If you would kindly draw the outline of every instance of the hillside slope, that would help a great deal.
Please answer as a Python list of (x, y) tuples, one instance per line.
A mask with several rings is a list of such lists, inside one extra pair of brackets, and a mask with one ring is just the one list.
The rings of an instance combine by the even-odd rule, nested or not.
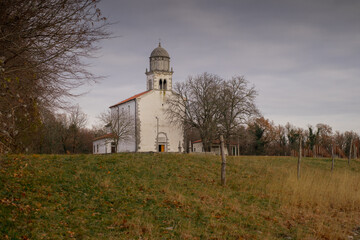
[(360, 224), (360, 164), (354, 160), (349, 167), (345, 160), (336, 160), (335, 171), (330, 173), (330, 159), (304, 159), (302, 165), (302, 175), (299, 182), (296, 178), (296, 159), (288, 157), (229, 157), (227, 168), (227, 187), (220, 186), (220, 158), (216, 156), (173, 154), (116, 154), (112, 155), (18, 155), (0, 156), (0, 239), (65, 239), (69, 238), (84, 239), (315, 239), (346, 239), (350, 236), (358, 237), (356, 231)]

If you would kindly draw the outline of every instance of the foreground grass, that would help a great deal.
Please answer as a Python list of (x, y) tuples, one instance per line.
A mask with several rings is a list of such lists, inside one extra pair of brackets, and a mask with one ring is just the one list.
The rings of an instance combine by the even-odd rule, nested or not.
[(9, 239), (65, 239), (69, 238), (84, 239), (315, 239), (347, 239), (360, 224), (360, 164), (354, 160), (348, 167), (345, 160), (337, 160), (335, 171), (330, 173), (330, 159), (304, 159), (302, 165), (302, 176), (299, 182), (296, 178), (296, 159), (287, 157), (232, 157), (228, 158), (226, 187), (220, 186), (220, 158), (212, 156), (164, 154), (117, 154), (104, 156), (84, 155), (16, 155), (0, 156), (0, 238)]

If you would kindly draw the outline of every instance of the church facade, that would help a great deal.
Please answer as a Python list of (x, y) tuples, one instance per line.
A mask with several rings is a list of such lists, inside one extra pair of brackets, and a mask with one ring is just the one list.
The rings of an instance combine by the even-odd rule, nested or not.
[(184, 152), (184, 132), (181, 126), (175, 124), (170, 122), (166, 114), (166, 101), (170, 98), (181, 97), (172, 91), (172, 79), (173, 71), (170, 67), (170, 57), (167, 51), (160, 45), (153, 50), (150, 56), (150, 68), (146, 70), (146, 91), (139, 93), (116, 104), (110, 106), (111, 112), (126, 112), (130, 117), (133, 122), (132, 126), (133, 128), (132, 134), (125, 139), (120, 139), (117, 147), (115, 147), (111, 132), (93, 140), (93, 154), (103, 154), (116, 152)]

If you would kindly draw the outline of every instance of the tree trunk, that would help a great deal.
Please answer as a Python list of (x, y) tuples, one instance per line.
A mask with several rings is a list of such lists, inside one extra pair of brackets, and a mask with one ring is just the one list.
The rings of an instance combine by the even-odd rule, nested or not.
[(67, 140), (62, 137), (61, 139), (62, 143), (63, 151), (64, 149), (64, 154), (67, 154), (66, 141)]
[(211, 150), (210, 142), (207, 138), (203, 137), (201, 137), (202, 142), (203, 146), (203, 151), (206, 152), (210, 152)]
[(313, 148), (313, 158), (316, 158), (316, 145), (314, 145)]
[(302, 152), (301, 154), (302, 150), (302, 142), (301, 144), (302, 139), (300, 136), (299, 141), (299, 152), (298, 156), (297, 171), (297, 178), (300, 179), (300, 168), (301, 158)]
[(221, 156), (222, 160), (221, 169), (221, 185), (225, 186), (226, 184), (226, 175), (225, 177), (226, 171), (225, 173), (226, 167), (226, 158), (225, 153), (224, 140), (223, 135), (220, 135), (221, 149)]
[(76, 139), (74, 136), (73, 140), (72, 149), (73, 154), (75, 154), (76, 143)]

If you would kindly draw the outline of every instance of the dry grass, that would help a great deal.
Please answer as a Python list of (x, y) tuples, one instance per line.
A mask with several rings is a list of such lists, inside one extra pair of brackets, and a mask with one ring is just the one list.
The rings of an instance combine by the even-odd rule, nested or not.
[(304, 159), (302, 166), (302, 175), (299, 181), (296, 176), (296, 158), (256, 156), (229, 157), (227, 168), (227, 187), (220, 186), (220, 168), (221, 162), (219, 156), (172, 154), (116, 154), (103, 156), (83, 155), (64, 156), (56, 155), (0, 155), (0, 239), (176, 239), (347, 239), (349, 235), (353, 235), (352, 230), (360, 226), (360, 179), (358, 175), (360, 171), (360, 163), (354, 160), (349, 167), (345, 161), (337, 160), (335, 171), (330, 173), (330, 159)]
[(281, 202), (279, 211), (283, 214), (286, 220), (283, 224), (289, 228), (299, 225), (307, 225), (310, 231), (306, 234), (302, 232), (298, 233), (299, 237), (312, 239), (314, 236), (323, 239), (346, 239), (346, 235), (351, 235), (355, 225), (360, 225), (359, 220), (360, 214), (360, 176), (358, 173), (348, 169), (340, 169), (333, 172), (324, 169), (309, 167), (304, 167), (301, 177), (298, 181), (296, 173), (293, 168), (278, 168), (277, 176), (272, 177), (267, 187), (267, 193), (270, 199)]

